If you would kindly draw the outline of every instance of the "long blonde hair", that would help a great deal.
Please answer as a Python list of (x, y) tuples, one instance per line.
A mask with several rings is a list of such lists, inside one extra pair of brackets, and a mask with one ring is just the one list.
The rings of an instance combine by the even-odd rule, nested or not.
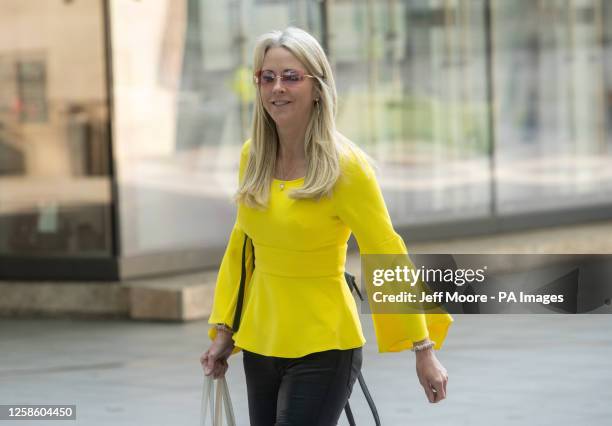
[[(306, 129), (304, 144), (306, 161), (306, 174), (303, 186), (289, 192), (288, 196), (295, 199), (315, 198), (330, 195), (334, 186), (340, 175), (340, 158), (343, 152), (361, 150), (336, 130), (335, 121), (337, 109), (337, 92), (330, 64), (321, 46), (313, 36), (303, 30), (293, 27), (289, 27), (282, 31), (272, 31), (262, 35), (257, 41), (254, 52), (254, 70), (261, 70), (266, 52), (272, 47), (283, 47), (295, 56), (304, 66), (308, 74), (314, 76), (316, 102)], [(274, 175), (279, 141), (275, 123), (264, 107), (258, 86), (255, 100), (250, 149), (243, 179), (234, 198), (238, 202), (254, 208), (265, 208), (268, 202), (270, 185)]]

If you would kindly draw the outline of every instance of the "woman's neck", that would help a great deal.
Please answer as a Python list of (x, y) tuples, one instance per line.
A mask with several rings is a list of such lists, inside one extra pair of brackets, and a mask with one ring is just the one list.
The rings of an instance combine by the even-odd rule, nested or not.
[(280, 160), (284, 162), (292, 162), (305, 160), (304, 141), (305, 132), (300, 129), (285, 130), (277, 129), (279, 137), (279, 147), (277, 155)]

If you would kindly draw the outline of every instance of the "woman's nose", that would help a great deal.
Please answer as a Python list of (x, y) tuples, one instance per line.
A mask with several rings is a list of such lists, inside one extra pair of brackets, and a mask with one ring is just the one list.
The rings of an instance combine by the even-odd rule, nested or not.
[(276, 92), (280, 91), (283, 92), (285, 91), (285, 88), (281, 80), (281, 76), (276, 76), (273, 85), (273, 91)]

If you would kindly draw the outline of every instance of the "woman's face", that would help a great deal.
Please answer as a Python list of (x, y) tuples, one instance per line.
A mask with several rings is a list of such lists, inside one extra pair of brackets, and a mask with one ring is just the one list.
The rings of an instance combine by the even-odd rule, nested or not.
[[(305, 127), (312, 112), (315, 95), (314, 80), (306, 76), (303, 80), (292, 83), (285, 82), (278, 78), (266, 84), (261, 81), (260, 86), (261, 97), (265, 109), (279, 128), (290, 128), (294, 126)], [(266, 52), (261, 70), (271, 75), (279, 76), (287, 70), (295, 70), (304, 74), (308, 74), (301, 62), (290, 52), (286, 49), (281, 47), (273, 47)]]

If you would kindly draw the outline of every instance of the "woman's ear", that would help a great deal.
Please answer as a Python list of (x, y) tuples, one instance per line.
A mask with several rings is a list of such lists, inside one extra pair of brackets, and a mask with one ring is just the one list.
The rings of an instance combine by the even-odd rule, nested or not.
[(317, 82), (315, 82), (312, 87), (312, 95), (313, 101), (315, 101), (320, 100), (321, 96), (321, 92)]

